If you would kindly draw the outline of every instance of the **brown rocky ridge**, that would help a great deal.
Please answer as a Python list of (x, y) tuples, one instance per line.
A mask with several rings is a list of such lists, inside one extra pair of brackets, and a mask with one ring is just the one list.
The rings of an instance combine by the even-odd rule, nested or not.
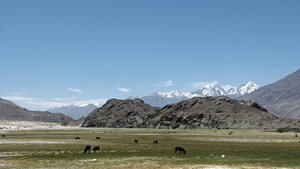
[(294, 128), (300, 126), (300, 120), (296, 120), (280, 119), (270, 113), (260, 105), (252, 101), (247, 102), (231, 99), (225, 96), (219, 96), (217, 97), (196, 97), (191, 99), (168, 105), (162, 108), (156, 107), (152, 107), (139, 99), (131, 100), (120, 100), (112, 99), (107, 101), (101, 108), (97, 108), (86, 117), (81, 125), (83, 127), (101, 127), (124, 128), (147, 128), (170, 129), (189, 129), (212, 128), (216, 128), (220, 129), (231, 128), (257, 129), (270, 128), (276, 128), (289, 127)]

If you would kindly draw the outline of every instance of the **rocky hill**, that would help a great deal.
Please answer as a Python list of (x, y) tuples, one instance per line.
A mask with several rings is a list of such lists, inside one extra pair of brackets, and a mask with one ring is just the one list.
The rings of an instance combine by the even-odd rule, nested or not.
[(240, 128), (255, 129), (270, 128), (293, 127), (300, 127), (300, 121), (292, 120), (279, 119), (275, 116), (269, 113), (265, 108), (254, 102), (247, 102), (234, 100), (224, 96), (220, 96), (218, 97), (197, 97), (177, 103), (168, 105), (162, 108), (156, 107), (152, 107), (139, 99), (131, 100), (117, 100), (115, 99), (109, 100), (100, 108), (96, 109), (87, 116), (81, 126), (84, 127), (103, 127), (126, 128), (157, 128), (164, 129), (162, 128), (174, 129), (179, 128), (183, 129), (186, 128), (190, 129), (203, 128)]
[(271, 113), (279, 117), (293, 119), (300, 119), (300, 68), (299, 70), (274, 83), (262, 87), (249, 94), (247, 94), (239, 98), (247, 101), (252, 100), (260, 104), (267, 109)]
[(156, 118), (160, 112), (160, 108), (151, 107), (150, 105), (146, 104), (140, 99), (130, 100), (121, 100), (111, 99), (106, 102), (101, 108), (96, 109), (87, 116), (81, 126), (84, 127), (104, 127), (125, 128), (123, 127), (130, 128), (154, 128), (155, 122)]
[(63, 115), (64, 114), (58, 113), (54, 113), (39, 111), (30, 111), (24, 108), (22, 108), (10, 101), (0, 98), (0, 120), (6, 120), (17, 121), (15, 120), (22, 121), (33, 121), (52, 122), (62, 123), (68, 121), (73, 120), (71, 117)]

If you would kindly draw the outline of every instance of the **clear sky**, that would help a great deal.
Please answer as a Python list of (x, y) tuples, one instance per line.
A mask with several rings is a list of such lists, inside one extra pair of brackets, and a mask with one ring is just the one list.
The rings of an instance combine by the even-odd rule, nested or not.
[(273, 83), (298, 70), (300, 65), (300, 0), (294, 0), (148, 0), (54, 0), (50, 1), (42, 0), (0, 0), (0, 97), (11, 101), (30, 110), (43, 110), (72, 102), (79, 104), (89, 102), (93, 100), (104, 104), (106, 100), (112, 98), (125, 99), (133, 95), (147, 96), (155, 92), (169, 92), (176, 89), (182, 92), (192, 92), (204, 85), (215, 82), (222, 86), (229, 85), (237, 87), (246, 81), (252, 81), (261, 86)]

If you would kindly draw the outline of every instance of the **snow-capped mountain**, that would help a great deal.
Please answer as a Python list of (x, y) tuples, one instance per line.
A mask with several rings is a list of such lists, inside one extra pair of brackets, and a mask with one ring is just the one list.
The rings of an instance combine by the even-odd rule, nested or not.
[(249, 81), (242, 84), (241, 86), (237, 87), (226, 86), (222, 87), (215, 83), (205, 86), (204, 86), (197, 90), (192, 92), (183, 92), (181, 93), (180, 91), (176, 90), (169, 92), (156, 92), (148, 96), (132, 96), (127, 99), (133, 99), (138, 98), (142, 100), (146, 103), (152, 106), (157, 107), (162, 107), (168, 104), (170, 104), (178, 102), (183, 100), (187, 100), (193, 97), (201, 97), (212, 96), (214, 97), (222, 95), (226, 96), (230, 98), (235, 99), (245, 94), (246, 94), (250, 93), (259, 88), (259, 86), (253, 82)]
[(84, 107), (88, 105), (93, 105), (97, 107), (100, 107), (102, 105), (99, 103), (94, 101), (92, 102), (91, 102), (83, 104), (77, 104), (72, 102), (72, 103), (67, 104), (55, 107), (55, 108), (66, 107)]
[(194, 95), (189, 92), (183, 92), (181, 93), (180, 91), (176, 90), (169, 92), (157, 92), (156, 94), (165, 98), (176, 98), (180, 99), (178, 98), (183, 98), (187, 97), (188, 98), (192, 98), (193, 96)]
[(73, 118), (74, 119), (78, 119), (84, 116), (86, 117), (87, 115), (95, 109), (101, 106), (99, 104), (95, 102), (96, 103), (91, 104), (77, 105), (73, 103), (67, 104), (69, 105), (64, 105), (57, 107), (49, 109), (46, 111), (53, 113), (62, 113)]
[(208, 85), (201, 88), (193, 92), (191, 92), (191, 94), (202, 97), (209, 96), (215, 96), (226, 95), (226, 90), (217, 84), (215, 83)]
[(209, 96), (213, 96), (213, 97), (222, 95), (227, 96), (233, 99), (235, 99), (245, 94), (246, 94), (250, 93), (259, 88), (259, 86), (253, 82), (249, 81), (250, 82), (244, 82), (241, 86), (237, 87), (226, 86), (222, 87), (215, 83), (205, 86), (193, 92), (190, 92), (194, 95), (197, 95), (201, 97)]
[(250, 82), (246, 82), (239, 87), (238, 88), (238, 92), (240, 95), (244, 95), (250, 93), (259, 88), (259, 85), (258, 85), (253, 82), (249, 81)]

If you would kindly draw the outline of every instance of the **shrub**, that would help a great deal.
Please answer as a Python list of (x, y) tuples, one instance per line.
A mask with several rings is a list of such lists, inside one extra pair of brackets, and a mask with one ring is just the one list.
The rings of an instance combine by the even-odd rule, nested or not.
[(278, 132), (280, 133), (292, 131), (295, 132), (300, 132), (300, 128), (290, 128), (286, 127), (288, 128), (278, 128), (277, 131)]

